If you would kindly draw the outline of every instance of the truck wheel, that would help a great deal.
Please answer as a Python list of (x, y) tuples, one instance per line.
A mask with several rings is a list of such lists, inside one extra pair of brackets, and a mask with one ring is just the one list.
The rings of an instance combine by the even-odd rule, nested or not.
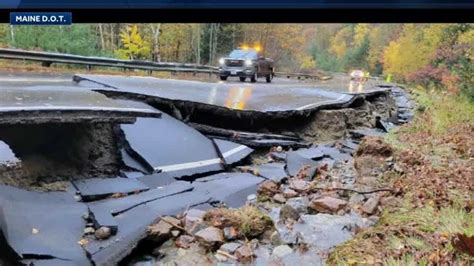
[(227, 80), (228, 76), (220, 76), (220, 80), (225, 81)]
[(245, 82), (246, 78), (247, 77), (239, 77), (239, 79), (241, 82)]
[(253, 84), (254, 83), (257, 81), (257, 71), (256, 70), (254, 74), (250, 79)]
[(266, 82), (269, 83), (272, 81), (272, 74), (268, 74), (266, 77)]

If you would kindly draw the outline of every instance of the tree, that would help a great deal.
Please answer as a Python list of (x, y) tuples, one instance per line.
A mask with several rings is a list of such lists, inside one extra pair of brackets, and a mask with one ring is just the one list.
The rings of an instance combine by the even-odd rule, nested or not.
[(150, 48), (149, 43), (142, 38), (138, 30), (138, 25), (132, 25), (123, 30), (120, 34), (120, 36), (123, 48), (117, 50), (116, 53), (119, 58), (135, 60), (133, 59), (145, 59), (149, 56), (150, 52)]
[(152, 50), (151, 48), (152, 54), (152, 61), (157, 61), (157, 62), (161, 61), (161, 59), (159, 47), (159, 38), (160, 34), (161, 24), (157, 23), (159, 24), (151, 24), (149, 25), (152, 35)]

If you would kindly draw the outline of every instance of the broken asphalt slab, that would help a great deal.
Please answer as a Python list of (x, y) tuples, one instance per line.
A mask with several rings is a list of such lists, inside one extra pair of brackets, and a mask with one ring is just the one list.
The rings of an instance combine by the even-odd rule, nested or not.
[(219, 151), (220, 154), (224, 161), (226, 165), (231, 165), (240, 162), (253, 152), (254, 150), (244, 145), (239, 144), (229, 141), (218, 139), (213, 139), (214, 142)]
[(95, 75), (76, 74), (73, 78), (76, 82), (88, 81), (104, 86), (95, 90), (98, 91), (119, 94), (127, 94), (144, 95), (158, 98), (169, 101), (191, 102), (241, 111), (273, 112), (299, 111), (316, 109), (320, 107), (343, 105), (351, 102), (355, 96), (345, 93), (341, 93), (298, 84), (289, 85), (285, 84), (280, 85), (276, 84), (249, 84), (215, 83), (192, 81), (162, 79), (150, 77)]
[(228, 173), (221, 173), (197, 179), (193, 182), (194, 190), (195, 191), (203, 192), (209, 195), (213, 201), (218, 201), (225, 204), (230, 207), (239, 207), (245, 204), (247, 196), (256, 192), (259, 184), (265, 180), (265, 179), (253, 175), (248, 173), (243, 173), (232, 172)]
[(2, 141), (0, 141), (0, 166), (6, 166), (6, 167), (20, 163), (20, 161), (15, 155), (11, 149), (7, 144)]
[(272, 180), (279, 183), (280, 182), (285, 178), (288, 177), (288, 173), (285, 170), (285, 164), (276, 162), (277, 163), (268, 163), (260, 165), (258, 165), (252, 168), (255, 170), (257, 175), (262, 177), (266, 179)]
[(0, 227), (8, 245), (23, 259), (43, 257), (54, 258), (70, 261), (77, 265), (89, 265), (90, 263), (78, 242), (81, 238), (85, 226), (85, 222), (82, 217), (87, 211), (86, 205), (75, 200), (72, 193), (68, 192), (40, 192), (28, 191), (8, 186), (0, 185)]
[(223, 170), (222, 162), (212, 141), (194, 129), (168, 115), (163, 114), (162, 119), (148, 118), (138, 118), (135, 124), (121, 126), (128, 147), (127, 151), (131, 151), (143, 161), (147, 163), (148, 167), (151, 171), (165, 172), (174, 177), (182, 177), (209, 172)]
[(297, 152), (298, 151), (290, 151), (286, 153), (286, 170), (290, 176), (295, 176), (301, 172), (299, 171), (305, 171), (305, 176), (311, 179), (313, 178), (316, 173), (318, 165), (319, 166), (320, 166), (320, 162), (311, 159), (306, 157), (304, 157)]
[(165, 172), (159, 172), (161, 173), (157, 173), (148, 175), (143, 175), (139, 177), (137, 177), (137, 179), (151, 188), (153, 188), (162, 187), (170, 184), (178, 180), (169, 174)]
[(150, 202), (138, 206), (125, 212), (121, 213), (114, 217), (117, 223), (119, 229), (115, 235), (106, 240), (91, 240), (85, 248), (96, 265), (115, 265), (131, 252), (141, 239), (145, 238), (148, 226), (152, 224), (158, 219), (163, 216), (170, 215), (176, 215), (193, 206), (201, 206), (210, 200), (209, 196), (202, 193), (197, 193), (194, 191), (188, 191), (169, 196)]
[(99, 199), (119, 193), (120, 194), (126, 194), (142, 192), (150, 189), (151, 188), (137, 180), (125, 178), (96, 178), (77, 180), (73, 181), (74, 186), (76, 187), (80, 194), (83, 201), (90, 201)]
[(296, 148), (309, 146), (309, 144), (304, 142), (304, 140), (298, 137), (285, 135), (273, 134), (257, 133), (244, 131), (240, 131), (221, 128), (195, 123), (187, 123), (191, 126), (205, 135), (211, 138), (225, 140), (234, 142), (251, 147), (256, 148), (279, 146)]
[(128, 168), (135, 172), (138, 171), (143, 175), (143, 173), (147, 173), (148, 171), (144, 165), (142, 163), (137, 160), (124, 149), (126, 148), (121, 148), (120, 151), (121, 158), (124, 165)]
[(162, 113), (143, 103), (125, 100), (115, 100), (93, 91), (71, 86), (37, 86), (35, 87), (7, 88), (0, 88), (0, 124), (22, 124), (31, 123), (35, 124), (44, 123), (108, 122), (133, 123), (136, 117), (154, 117), (159, 118)]
[(305, 176), (311, 178), (316, 174), (317, 168), (326, 165), (330, 168), (337, 162), (344, 162), (348, 161), (352, 159), (351, 155), (343, 152), (337, 148), (326, 145), (320, 145), (307, 148), (302, 148), (297, 150), (291, 151), (286, 152), (286, 169), (289, 175), (294, 176), (298, 174), (303, 168), (305, 172)]
[(192, 190), (193, 186), (189, 182), (181, 181), (176, 181), (167, 186), (155, 188), (141, 193), (119, 198), (112, 198), (88, 203), (88, 206), (93, 215), (95, 211), (103, 211), (112, 216), (114, 216), (127, 211), (136, 207), (162, 198)]

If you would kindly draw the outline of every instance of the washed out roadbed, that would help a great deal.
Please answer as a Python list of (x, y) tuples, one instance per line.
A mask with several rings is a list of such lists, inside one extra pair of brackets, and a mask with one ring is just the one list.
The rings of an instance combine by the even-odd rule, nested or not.
[(386, 140), (393, 149), (394, 171), (385, 171), (379, 181), (399, 192), (399, 196), (385, 207), (376, 226), (363, 231), (353, 239), (337, 247), (329, 256), (328, 264), (337, 265), (376, 264), (399, 265), (413, 265), (417, 263), (424, 265), (472, 265), (474, 261), (474, 166), (473, 162), (474, 150), (474, 106), (465, 99), (458, 96), (420, 93), (417, 98), (420, 104), (414, 120), (388, 136)]

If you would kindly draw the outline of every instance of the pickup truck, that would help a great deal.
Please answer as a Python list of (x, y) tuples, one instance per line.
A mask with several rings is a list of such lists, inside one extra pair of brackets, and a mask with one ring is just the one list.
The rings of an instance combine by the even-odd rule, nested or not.
[(248, 77), (251, 82), (256, 82), (259, 77), (265, 77), (266, 82), (270, 83), (274, 76), (274, 62), (271, 58), (266, 58), (255, 49), (239, 48), (234, 50), (226, 57), (219, 59), (219, 78), (224, 81), (228, 79), (229, 76), (238, 76), (241, 82), (245, 82)]

